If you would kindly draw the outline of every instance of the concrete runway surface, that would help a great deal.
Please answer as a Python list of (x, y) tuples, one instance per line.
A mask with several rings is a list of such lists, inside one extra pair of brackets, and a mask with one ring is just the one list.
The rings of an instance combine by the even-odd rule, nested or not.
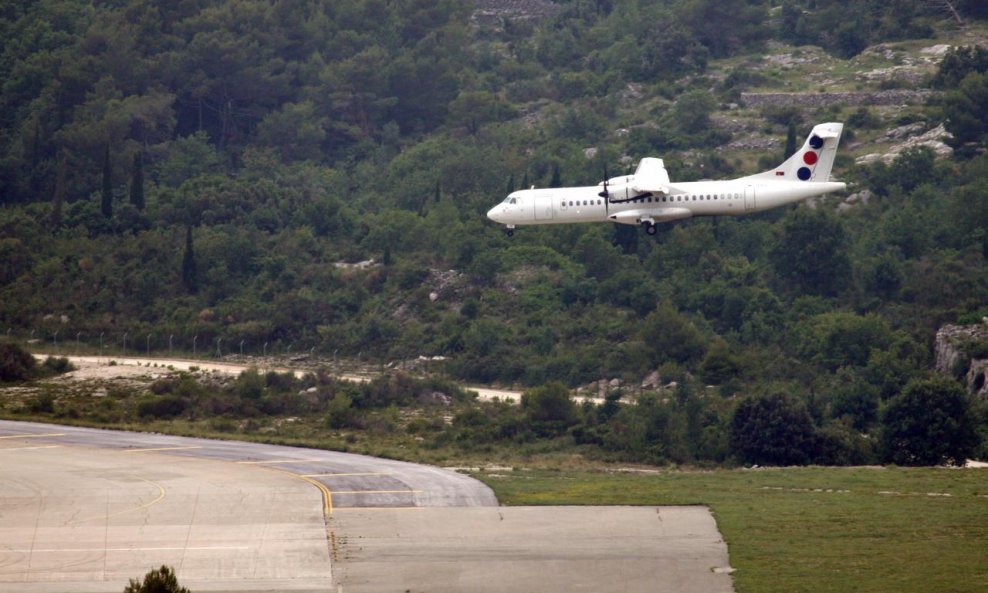
[(7, 421), (0, 421), (0, 593), (120, 592), (130, 578), (141, 578), (149, 569), (165, 564), (175, 567), (180, 583), (195, 592), (248, 591), (432, 591), (628, 591), (731, 592), (732, 580), (718, 569), (728, 566), (727, 550), (707, 509), (700, 507), (500, 507), (489, 488), (466, 476), (439, 468), (329, 451)]

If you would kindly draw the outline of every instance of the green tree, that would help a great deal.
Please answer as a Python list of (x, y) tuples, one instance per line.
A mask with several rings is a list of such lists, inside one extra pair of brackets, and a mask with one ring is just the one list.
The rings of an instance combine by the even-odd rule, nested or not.
[(286, 162), (305, 160), (318, 161), (323, 157), (322, 145), (326, 139), (327, 118), (318, 114), (316, 105), (311, 100), (298, 103), (285, 104), (279, 109), (268, 114), (259, 124), (257, 130), (258, 139), (262, 144), (276, 148)]
[(101, 212), (106, 219), (111, 219), (113, 214), (112, 175), (112, 166), (110, 154), (110, 145), (107, 143), (104, 148), (102, 176), (101, 207)]
[(963, 465), (980, 444), (969, 396), (963, 388), (953, 380), (939, 376), (931, 379), (911, 381), (902, 393), (891, 399), (883, 417), (882, 447), (884, 461), (907, 466), (926, 466), (946, 464)]
[(863, 316), (845, 312), (829, 312), (809, 317), (800, 323), (793, 333), (795, 348), (801, 357), (834, 371), (843, 366), (865, 366), (873, 349), (885, 350), (892, 341), (892, 332), (886, 321), (874, 314)]
[(962, 80), (972, 72), (981, 73), (988, 72), (988, 48), (976, 45), (954, 47), (947, 51), (940, 63), (931, 83), (934, 88), (950, 91), (958, 88)]
[(836, 418), (847, 417), (857, 431), (866, 431), (878, 420), (879, 388), (865, 381), (860, 372), (851, 369), (843, 368), (838, 370), (830, 385), (831, 394), (831, 417)]
[(189, 589), (179, 585), (174, 571), (171, 567), (163, 565), (158, 569), (154, 569), (148, 572), (142, 581), (131, 579), (129, 583), (124, 589), (123, 593), (190, 593)]
[(717, 336), (712, 342), (700, 366), (700, 372), (703, 380), (712, 384), (719, 385), (737, 377), (740, 369), (737, 357), (731, 354), (727, 342)]
[(183, 285), (189, 293), (195, 294), (198, 290), (198, 276), (193, 244), (192, 225), (186, 227), (186, 233), (185, 248), (182, 263), (182, 277)]
[(670, 119), (679, 131), (685, 134), (698, 134), (710, 129), (710, 116), (716, 107), (716, 101), (710, 93), (705, 91), (690, 91), (679, 96), (670, 113)]
[(771, 255), (779, 275), (792, 282), (797, 291), (828, 296), (836, 295), (849, 284), (851, 268), (848, 253), (848, 240), (842, 221), (832, 212), (823, 208), (812, 209), (801, 206), (790, 212), (782, 224), (782, 235)]
[(569, 389), (561, 383), (553, 382), (526, 391), (521, 397), (521, 408), (537, 432), (545, 436), (560, 434), (576, 421), (576, 406), (571, 397)]
[(144, 174), (143, 171), (143, 159), (141, 151), (136, 151), (133, 158), (131, 183), (130, 190), (130, 202), (138, 211), (143, 211), (145, 206)]
[(682, 364), (692, 363), (700, 359), (704, 354), (706, 347), (703, 335), (689, 319), (677, 311), (670, 301), (663, 301), (653, 312), (648, 314), (642, 325), (642, 337), (656, 364), (672, 361)]
[(943, 107), (946, 118), (945, 129), (953, 135), (947, 142), (962, 155), (971, 156), (988, 145), (988, 73), (973, 72), (964, 77), (957, 90), (946, 93), (943, 99)]
[(732, 418), (730, 430), (730, 443), (735, 455), (747, 463), (770, 465), (802, 465), (812, 462), (816, 455), (817, 439), (816, 430), (811, 417), (805, 405), (791, 396), (779, 394), (747, 398), (738, 405)]
[(34, 375), (37, 365), (36, 361), (32, 355), (13, 343), (4, 342), (0, 344), (0, 383), (5, 382), (16, 382), (28, 380)]
[(797, 149), (797, 144), (796, 123), (794, 120), (790, 120), (787, 127), (787, 135), (783, 160), (787, 159), (795, 153)]
[(551, 188), (558, 188), (563, 186), (560, 172), (560, 168), (558, 164), (553, 164), (552, 175), (548, 187)]
[(342, 391), (337, 391), (334, 396), (327, 405), (327, 409), (326, 422), (328, 427), (334, 429), (340, 429), (354, 426), (355, 412), (352, 408), (353, 402), (352, 398), (346, 393)]
[(56, 167), (56, 176), (51, 217), (51, 226), (53, 231), (57, 231), (62, 226), (62, 212), (65, 200), (66, 188), (66, 177), (67, 169), (66, 154), (60, 153)]

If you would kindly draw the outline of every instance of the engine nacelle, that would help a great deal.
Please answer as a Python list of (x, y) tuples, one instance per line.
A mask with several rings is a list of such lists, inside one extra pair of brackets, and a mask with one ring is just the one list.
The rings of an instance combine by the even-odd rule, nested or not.
[(645, 221), (649, 221), (655, 223), (660, 223), (691, 218), (693, 213), (689, 209), (683, 208), (662, 208), (658, 209), (637, 209), (614, 213), (608, 217), (615, 222), (623, 224), (640, 224)]
[(602, 190), (600, 195), (614, 201), (624, 201), (633, 199), (645, 193), (635, 189), (634, 184), (635, 179), (633, 175), (628, 175), (609, 179), (606, 184), (607, 196), (603, 196), (603, 183), (597, 184)]

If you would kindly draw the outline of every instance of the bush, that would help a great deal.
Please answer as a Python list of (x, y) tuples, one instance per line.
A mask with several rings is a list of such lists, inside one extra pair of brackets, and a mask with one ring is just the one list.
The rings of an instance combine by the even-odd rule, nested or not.
[(190, 593), (189, 589), (179, 586), (173, 568), (164, 565), (157, 569), (151, 570), (145, 576), (143, 582), (131, 579), (128, 585), (124, 589), (123, 593)]
[(326, 421), (328, 427), (334, 429), (340, 429), (354, 426), (355, 413), (352, 407), (352, 400), (349, 395), (343, 392), (337, 392), (334, 398), (328, 403)]
[(780, 466), (808, 464), (816, 457), (817, 436), (813, 421), (803, 402), (785, 394), (775, 394), (764, 397), (754, 397), (743, 400), (736, 410), (731, 423), (730, 435), (731, 447), (742, 460), (749, 463)]
[(77, 369), (67, 358), (63, 357), (56, 358), (49, 356), (43, 363), (43, 367), (49, 374), (63, 374)]
[(147, 399), (139, 402), (137, 409), (138, 416), (143, 419), (168, 419), (176, 417), (183, 413), (187, 406), (187, 402), (179, 396), (175, 395), (165, 395), (159, 397)]
[(521, 397), (521, 409), (528, 418), (533, 429), (542, 436), (553, 436), (564, 433), (566, 429), (577, 421), (576, 415), (577, 409), (566, 386), (558, 382), (552, 382), (545, 385), (528, 390)]
[(37, 364), (33, 356), (15, 344), (11, 343), (0, 343), (0, 382), (14, 382), (25, 381), (33, 377), (36, 369)]
[(980, 442), (969, 396), (958, 383), (942, 376), (927, 380), (915, 380), (909, 383), (901, 394), (891, 400), (883, 418), (882, 448), (885, 461), (905, 466), (925, 466), (946, 464), (963, 465), (966, 459), (976, 451)]
[(54, 408), (55, 396), (50, 393), (46, 392), (39, 395), (28, 402), (27, 408), (30, 413), (39, 414), (50, 414), (54, 413)]

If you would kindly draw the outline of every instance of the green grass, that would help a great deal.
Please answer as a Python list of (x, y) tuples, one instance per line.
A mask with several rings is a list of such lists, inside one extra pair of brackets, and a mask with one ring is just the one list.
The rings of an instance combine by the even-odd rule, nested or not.
[(968, 593), (988, 590), (988, 470), (875, 468), (796, 468), (786, 469), (691, 471), (664, 471), (654, 474), (587, 472), (519, 471), (500, 476), (477, 475), (494, 489), (503, 505), (585, 504), (642, 505), (705, 504), (711, 508), (728, 545), (738, 593), (780, 592), (907, 592)]

